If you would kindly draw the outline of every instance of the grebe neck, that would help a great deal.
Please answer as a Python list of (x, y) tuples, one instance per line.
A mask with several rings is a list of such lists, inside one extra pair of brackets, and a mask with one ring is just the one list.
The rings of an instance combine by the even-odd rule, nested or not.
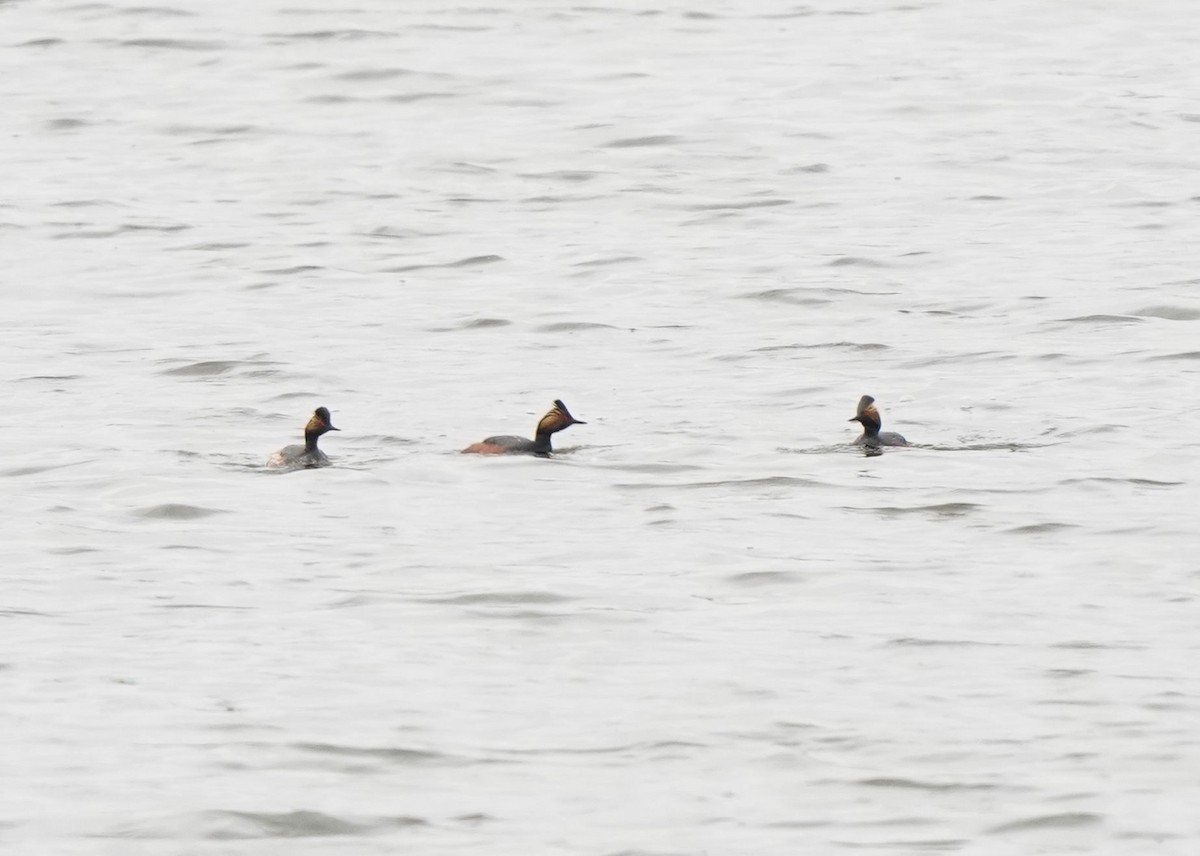
[(538, 429), (533, 440), (536, 454), (548, 454), (552, 451), (551, 440), (552, 431)]

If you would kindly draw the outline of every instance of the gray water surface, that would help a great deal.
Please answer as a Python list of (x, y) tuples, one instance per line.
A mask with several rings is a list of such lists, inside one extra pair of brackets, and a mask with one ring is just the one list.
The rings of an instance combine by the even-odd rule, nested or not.
[[(1199, 373), (1200, 15), (1192, 2), (737, 3), (599, 5), (167, 0), (167, 4), (0, 2), (2, 326), (5, 533), (0, 578), (0, 839), (7, 854), (669, 854), (1195, 854), (1200, 786), (1195, 422)], [(556, 397), (587, 423), (557, 435), (554, 460), (463, 457), (456, 450), (495, 433), (527, 434)], [(321, 439), (333, 467), (280, 474), (263, 465), (322, 404), (342, 431)], [(915, 446), (865, 458), (847, 421), (864, 392)]]

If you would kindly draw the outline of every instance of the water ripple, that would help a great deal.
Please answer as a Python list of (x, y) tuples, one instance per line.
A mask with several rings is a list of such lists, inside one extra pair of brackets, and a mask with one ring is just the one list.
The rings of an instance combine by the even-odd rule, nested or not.
[(1180, 306), (1164, 305), (1160, 306), (1153, 306), (1130, 312), (1132, 316), (1155, 318), (1179, 321), (1187, 321), (1200, 320), (1200, 309)]
[(980, 504), (965, 502), (950, 502), (937, 504), (905, 507), (891, 506), (861, 508), (847, 507), (847, 510), (876, 513), (889, 517), (894, 517), (912, 515), (926, 515), (935, 517), (957, 518), (971, 514), (982, 508)]
[(803, 581), (803, 575), (789, 571), (758, 571), (735, 574), (725, 578), (729, 583), (745, 587), (771, 586), (782, 583), (793, 583)]
[(334, 41), (338, 42), (389, 39), (398, 37), (396, 32), (355, 29), (340, 29), (338, 30), (321, 30), (284, 33), (269, 33), (267, 38), (290, 41)]
[(334, 75), (334, 79), (349, 81), (353, 82), (389, 80), (413, 75), (417, 72), (404, 68), (369, 69), (369, 68), (344, 72)]
[(1070, 524), (1054, 522), (1043, 522), (1043, 523), (1020, 526), (1005, 530), (1008, 534), (1025, 535), (1031, 535), (1051, 533), (1077, 528), (1077, 524)]
[(579, 183), (592, 181), (606, 173), (592, 170), (556, 170), (545, 172), (519, 173), (519, 177), (530, 179), (553, 180), (574, 183)]
[(136, 512), (137, 516), (149, 519), (178, 520), (190, 520), (199, 519), (225, 513), (228, 513), (222, 509), (215, 509), (176, 503), (166, 503), (141, 509)]
[(123, 47), (150, 49), (190, 51), (217, 51), (229, 49), (225, 42), (182, 39), (158, 38), (138, 38), (118, 41), (114, 44)]
[(682, 142), (682, 138), (672, 135), (651, 135), (639, 137), (617, 139), (603, 144), (603, 148), (632, 148), (665, 146), (678, 144)]
[(1180, 481), (1166, 481), (1132, 477), (1128, 478), (1106, 477), (1094, 477), (1070, 478), (1061, 480), (1059, 484), (1064, 485), (1087, 484), (1095, 483), (1102, 484), (1128, 484), (1141, 487), (1166, 488), (1182, 486), (1187, 483)]
[(761, 488), (830, 487), (828, 483), (806, 478), (790, 476), (772, 476), (767, 477), (740, 479), (732, 479), (685, 483), (618, 483), (613, 486), (619, 489), (638, 490), (668, 489), (685, 490), (706, 490), (716, 488)]
[(1200, 360), (1200, 351), (1189, 351), (1170, 354), (1147, 357), (1147, 361), (1163, 361), (1184, 360), (1191, 361)]
[(1136, 317), (1122, 315), (1100, 314), (1092, 314), (1094, 315), (1078, 316), (1060, 319), (1062, 323), (1072, 323), (1097, 325), (1130, 324), (1142, 323), (1143, 319)]
[(77, 461), (73, 462), (23, 466), (0, 470), (0, 477), (17, 477), (40, 474), (66, 468), (78, 466), (85, 462)]
[(423, 826), (428, 822), (422, 818), (402, 816), (352, 820), (323, 812), (300, 810), (284, 813), (271, 813), (224, 810), (211, 810), (187, 815), (129, 824), (94, 837), (141, 840), (178, 839), (182, 830), (184, 835), (202, 840), (223, 841), (336, 837), (369, 835), (400, 828)]
[(857, 267), (880, 268), (886, 267), (886, 264), (877, 260), (863, 257), (851, 257), (848, 256), (835, 259), (828, 263), (830, 267)]
[(889, 645), (901, 646), (924, 647), (1007, 647), (998, 643), (973, 640), (934, 639), (911, 637), (902, 637), (887, 641)]
[(273, 361), (250, 359), (252, 360), (206, 360), (188, 364), (164, 370), (160, 373), (167, 376), (191, 378), (210, 378), (224, 375), (241, 368), (248, 367), (255, 367), (254, 376), (260, 377), (274, 373), (274, 369), (265, 371), (256, 367), (276, 365)]
[(608, 324), (595, 322), (557, 322), (540, 326), (534, 329), (538, 332), (573, 332), (591, 330), (619, 330), (620, 328)]
[(794, 305), (811, 306), (817, 306), (829, 304), (833, 301), (827, 296), (813, 296), (813, 289), (790, 288), (773, 288), (742, 295), (743, 299), (785, 303)]
[(513, 323), (506, 319), (492, 318), (478, 318), (463, 322), (458, 329), (486, 329), (508, 326)]
[(327, 743), (313, 743), (303, 742), (292, 744), (292, 748), (308, 753), (334, 757), (363, 758), (407, 766), (459, 766), (478, 763), (474, 760), (450, 755), (436, 751), (413, 749), (402, 747), (371, 747), (351, 746)]
[(1097, 814), (1080, 812), (1070, 812), (1036, 816), (1006, 823), (994, 827), (988, 830), (988, 834), (1004, 834), (1027, 831), (1047, 829), (1070, 829), (1097, 825), (1103, 822), (1103, 817)]
[(493, 604), (498, 605), (551, 604), (568, 603), (575, 599), (544, 591), (519, 591), (517, 592), (483, 592), (444, 597), (419, 598), (422, 602), (443, 604), (466, 605)]
[(409, 265), (386, 269), (385, 272), (394, 273), (400, 273), (442, 268), (451, 269), (484, 265), (504, 261), (502, 256), (491, 254), (468, 257), (451, 262), (441, 263), (426, 263)]
[(724, 203), (707, 203), (682, 206), (682, 210), (699, 211), (744, 210), (783, 206), (793, 204), (795, 200), (785, 199), (765, 199), (736, 203), (732, 202)]
[(859, 781), (858, 784), (869, 787), (888, 788), (937, 792), (981, 791), (998, 790), (999, 786), (992, 784), (983, 784), (952, 782), (929, 782), (903, 778), (879, 777)]

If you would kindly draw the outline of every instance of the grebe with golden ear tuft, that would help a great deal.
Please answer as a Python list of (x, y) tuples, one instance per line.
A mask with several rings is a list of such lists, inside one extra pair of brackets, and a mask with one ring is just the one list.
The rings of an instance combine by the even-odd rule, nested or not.
[(276, 452), (269, 458), (267, 466), (274, 468), (288, 467), (292, 468), (328, 466), (331, 460), (317, 447), (318, 438), (329, 431), (340, 431), (331, 424), (330, 410), (323, 406), (316, 409), (304, 430), (305, 445), (290, 445)]
[(874, 404), (875, 398), (865, 394), (859, 401), (855, 416), (847, 421), (861, 423), (864, 429), (863, 434), (854, 441), (854, 445), (860, 445), (869, 448), (876, 448), (882, 446), (905, 446), (909, 444), (903, 436), (895, 432), (881, 432), (881, 418)]
[(538, 422), (533, 440), (510, 435), (494, 436), (462, 449), (463, 453), (480, 454), (530, 454), (548, 457), (552, 451), (551, 442), (552, 435), (572, 425), (588, 423), (574, 418), (561, 400), (555, 400), (552, 409)]

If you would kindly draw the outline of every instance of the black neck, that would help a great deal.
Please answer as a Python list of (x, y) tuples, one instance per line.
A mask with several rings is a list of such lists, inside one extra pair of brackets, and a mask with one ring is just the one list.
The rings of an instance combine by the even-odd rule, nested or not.
[(537, 430), (533, 443), (539, 453), (549, 453), (551, 450), (551, 436), (553, 432), (541, 430)]

